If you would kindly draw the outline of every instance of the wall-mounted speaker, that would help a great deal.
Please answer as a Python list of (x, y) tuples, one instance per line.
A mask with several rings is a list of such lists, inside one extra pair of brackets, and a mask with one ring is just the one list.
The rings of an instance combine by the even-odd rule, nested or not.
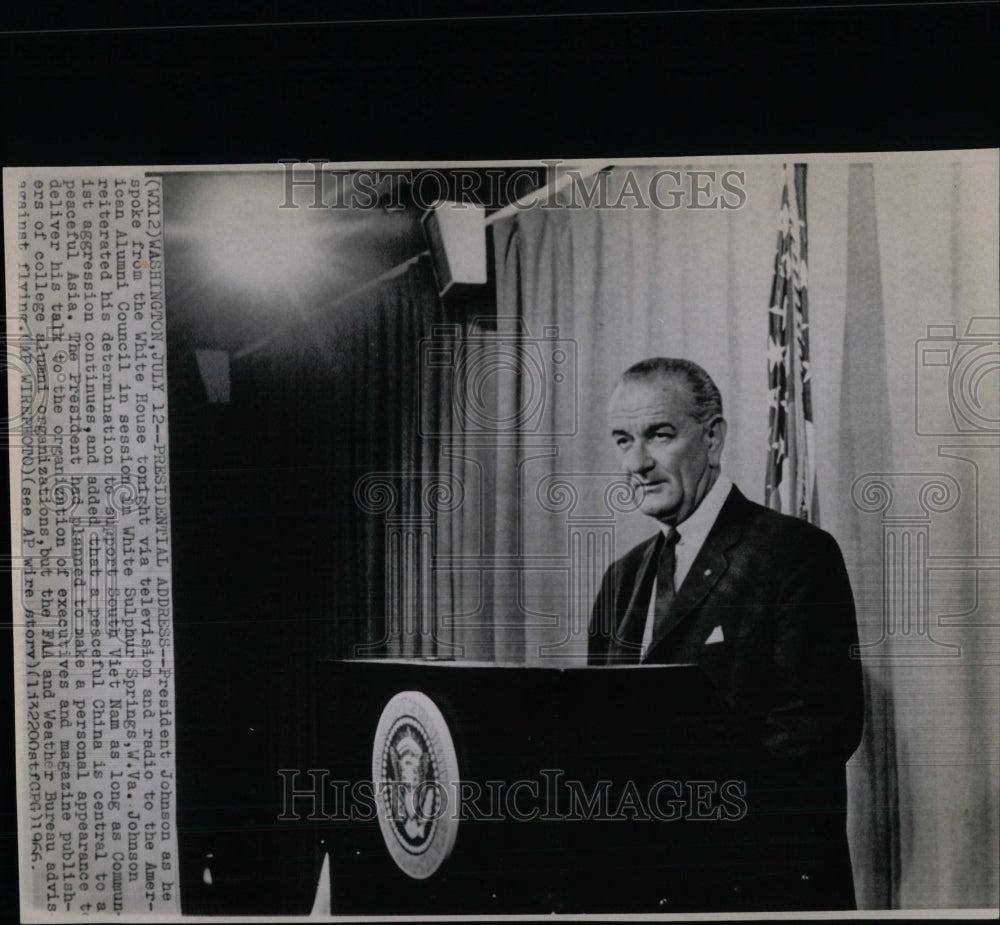
[(430, 208), (421, 219), (431, 256), (434, 274), (441, 297), (459, 297), (472, 293), (487, 283), (487, 259), (485, 207), (479, 204), (441, 201)]

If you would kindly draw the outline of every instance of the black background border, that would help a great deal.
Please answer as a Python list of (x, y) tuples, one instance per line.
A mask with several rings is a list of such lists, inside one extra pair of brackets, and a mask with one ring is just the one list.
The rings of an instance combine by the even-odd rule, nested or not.
[[(998, 2), (677, 4), (652, 10), (637, 4), (532, 3), (530, 13), (516, 4), (478, 3), (474, 14), (459, 2), (346, 2), (333, 5), (298, 3), (137, 3), (20, 4), (0, 20), (0, 156), (3, 166), (252, 163), (294, 159), (462, 161), (554, 157), (626, 157), (982, 148), (998, 146)], [(18, 919), (12, 705), (0, 708), (0, 920)], [(13, 704), (13, 668), (9, 608), (0, 608), (0, 692)], [(9, 519), (0, 542), (4, 562), (9, 562)]]

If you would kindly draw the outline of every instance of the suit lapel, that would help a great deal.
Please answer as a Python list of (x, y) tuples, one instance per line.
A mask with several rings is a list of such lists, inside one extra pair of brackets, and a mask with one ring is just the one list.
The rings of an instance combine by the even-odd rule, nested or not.
[(656, 572), (656, 563), (663, 535), (659, 533), (647, 541), (632, 587), (631, 594), (623, 616), (617, 627), (609, 647), (609, 653), (619, 659), (624, 657), (638, 660), (649, 604), (651, 589)]
[(646, 658), (652, 655), (654, 649), (676, 630), (703, 602), (729, 567), (727, 551), (738, 542), (742, 531), (740, 508), (745, 500), (740, 492), (734, 487), (731, 491), (703, 545), (691, 566), (683, 583), (677, 592), (668, 617), (651, 640)]

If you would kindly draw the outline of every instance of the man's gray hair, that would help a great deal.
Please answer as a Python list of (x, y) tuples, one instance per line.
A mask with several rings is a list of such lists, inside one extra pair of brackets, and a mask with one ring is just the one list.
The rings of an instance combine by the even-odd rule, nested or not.
[(700, 423), (705, 423), (715, 417), (724, 414), (721, 393), (710, 375), (699, 365), (686, 359), (676, 358), (655, 357), (640, 361), (627, 369), (620, 378), (619, 383), (628, 383), (666, 377), (674, 377), (684, 382), (690, 390), (694, 406), (694, 417)]

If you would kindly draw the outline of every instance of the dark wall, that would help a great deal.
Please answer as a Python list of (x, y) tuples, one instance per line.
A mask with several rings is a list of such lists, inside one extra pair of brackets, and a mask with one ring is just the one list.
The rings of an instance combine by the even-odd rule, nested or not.
[[(351, 656), (355, 643), (378, 642), (385, 624), (382, 520), (361, 512), (354, 500), (354, 485), (361, 476), (376, 471), (420, 471), (436, 451), (418, 427), (420, 387), (437, 402), (447, 397), (418, 368), (419, 338), (446, 318), (428, 266), (422, 261), (407, 273), (312, 322), (288, 330), (253, 355), (232, 361), (230, 402), (210, 404), (196, 364), (193, 342), (183, 327), (168, 335), (169, 413), (180, 831), (184, 912), (309, 912), (318, 871), (316, 837), (323, 825), (277, 821), (283, 803), (278, 769), (312, 767), (315, 710), (350, 710), (350, 704), (316, 704), (312, 677), (317, 658)], [(212, 885), (204, 884), (204, 868), (211, 869)]]

